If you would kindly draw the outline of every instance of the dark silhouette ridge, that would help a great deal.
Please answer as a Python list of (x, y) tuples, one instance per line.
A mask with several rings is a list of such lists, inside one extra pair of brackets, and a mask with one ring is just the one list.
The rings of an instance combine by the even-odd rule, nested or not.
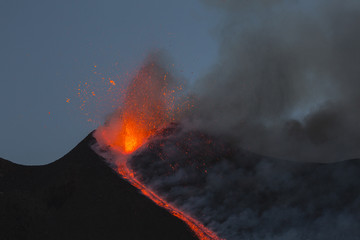
[(160, 207), (144, 196), (140, 194), (138, 190), (122, 179), (89, 147), (95, 140), (90, 134), (72, 150), (62, 158), (50, 164), (41, 166), (26, 166), (18, 165), (4, 159), (0, 158), (0, 240), (29, 239), (118, 239), (134, 240), (147, 239), (197, 239), (187, 225)]

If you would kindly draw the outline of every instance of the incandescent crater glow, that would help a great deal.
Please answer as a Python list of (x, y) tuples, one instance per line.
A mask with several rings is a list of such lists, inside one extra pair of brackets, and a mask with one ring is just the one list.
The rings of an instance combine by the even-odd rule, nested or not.
[(143, 184), (139, 179), (136, 172), (128, 166), (127, 161), (131, 158), (131, 154), (145, 144), (149, 138), (153, 136), (161, 129), (168, 126), (172, 122), (178, 121), (180, 114), (193, 106), (188, 100), (178, 101), (176, 96), (182, 87), (172, 83), (168, 73), (155, 62), (151, 61), (140, 69), (133, 79), (127, 89), (123, 104), (110, 118), (105, 124), (97, 129), (95, 133), (96, 138), (101, 147), (110, 149), (111, 153), (115, 156), (116, 171), (125, 179), (158, 205), (166, 209), (173, 215), (179, 218), (185, 222), (201, 240), (220, 239), (217, 235), (194, 218), (172, 205), (168, 203), (155, 192)]

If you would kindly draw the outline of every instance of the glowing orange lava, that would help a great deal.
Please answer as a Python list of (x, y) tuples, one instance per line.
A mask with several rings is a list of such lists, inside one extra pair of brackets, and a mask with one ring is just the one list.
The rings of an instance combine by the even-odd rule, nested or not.
[[(212, 231), (206, 227), (200, 222), (165, 201), (159, 196), (151, 190), (149, 189), (136, 178), (133, 171), (126, 166), (126, 161), (119, 161), (123, 164), (118, 165), (117, 171), (122, 177), (130, 182), (134, 186), (140, 190), (143, 194), (149, 198), (158, 205), (166, 209), (173, 215), (185, 222), (192, 230), (200, 240), (224, 240), (219, 237)], [(127, 156), (122, 156), (125, 157)]]
[(145, 144), (149, 137), (153, 136), (156, 131), (170, 124), (171, 122), (176, 120), (177, 111), (182, 111), (180, 107), (187, 104), (182, 103), (178, 105), (175, 102), (175, 97), (176, 89), (182, 89), (182, 87), (177, 87), (170, 86), (171, 81), (169, 75), (157, 64), (151, 62), (140, 69), (128, 87), (122, 107), (109, 119), (105, 125), (97, 129), (95, 136), (100, 144), (104, 146), (108, 146), (114, 153), (118, 153), (117, 157), (124, 159), (117, 162), (117, 172), (125, 179), (140, 190), (143, 194), (160, 206), (166, 209), (173, 215), (179, 218), (188, 224), (188, 225), (201, 240), (220, 239), (217, 235), (198, 221), (165, 201), (150, 189), (143, 184), (135, 177), (135, 173), (127, 166), (126, 162), (132, 152)]

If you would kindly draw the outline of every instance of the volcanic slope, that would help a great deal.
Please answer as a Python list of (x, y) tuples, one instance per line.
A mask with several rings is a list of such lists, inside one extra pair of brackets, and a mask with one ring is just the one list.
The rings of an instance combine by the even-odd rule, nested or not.
[(303, 240), (307, 239), (316, 240), (360, 240), (360, 159), (355, 159), (330, 163), (295, 162), (263, 156), (235, 147), (219, 138), (212, 137), (202, 132), (184, 130), (179, 126), (163, 130), (160, 137), (150, 139), (147, 147), (133, 155), (128, 161), (128, 165), (136, 173), (136, 177), (146, 186), (159, 194), (168, 204), (174, 204), (212, 230), (220, 237), (229, 240)]
[(197, 239), (185, 223), (173, 216), (144, 196), (140, 194), (138, 190), (122, 179), (89, 147), (95, 140), (90, 134), (71, 151), (60, 159), (50, 164), (42, 166), (22, 166), (0, 158), (0, 239), (4, 240), (27, 239), (104, 239), (108, 240), (115, 239), (137, 240), (150, 239), (163, 240), (176, 239)]

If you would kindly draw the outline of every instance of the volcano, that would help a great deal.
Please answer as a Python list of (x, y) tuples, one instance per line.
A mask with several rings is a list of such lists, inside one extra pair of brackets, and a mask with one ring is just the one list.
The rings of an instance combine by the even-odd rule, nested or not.
[(135, 75), (125, 91), (122, 104), (109, 116), (107, 120), (70, 152), (59, 160), (44, 166), (20, 166), (2, 159), (0, 163), (0, 239), (176, 239), (227, 240), (250, 239), (307, 239), (318, 240), (357, 239), (360, 234), (360, 161), (356, 159), (334, 163), (296, 162), (269, 157), (250, 152), (225, 135), (210, 136), (210, 131), (192, 125), (186, 113), (193, 108), (192, 101), (180, 93), (182, 87), (175, 84), (171, 75), (155, 61), (149, 60)]
[(6, 240), (23, 239), (135, 239), (197, 239), (186, 224), (163, 209), (141, 194), (138, 190), (122, 179), (89, 147), (95, 140), (90, 134), (72, 150), (59, 160), (44, 166), (24, 166), (18, 165), (4, 159), (0, 159), (0, 239)]
[[(360, 161), (356, 159), (329, 164), (296, 162), (274, 159), (249, 152), (243, 149), (234, 149), (227, 143), (218, 138), (211, 137), (201, 132), (184, 130), (178, 124), (161, 130), (128, 159), (128, 166), (135, 172), (133, 178), (144, 184), (146, 192), (135, 182), (121, 178), (115, 163), (112, 165), (92, 150), (97, 143), (92, 134), (88, 136), (64, 157), (50, 164), (42, 166), (22, 166), (0, 159), (0, 239), (185, 239), (324, 239), (358, 239), (360, 217)], [(204, 238), (196, 230), (209, 229), (215, 233), (215, 238), (205, 232)], [(172, 211), (174, 206), (178, 208), (178, 212)], [(154, 193), (156, 197), (147, 193)]]

